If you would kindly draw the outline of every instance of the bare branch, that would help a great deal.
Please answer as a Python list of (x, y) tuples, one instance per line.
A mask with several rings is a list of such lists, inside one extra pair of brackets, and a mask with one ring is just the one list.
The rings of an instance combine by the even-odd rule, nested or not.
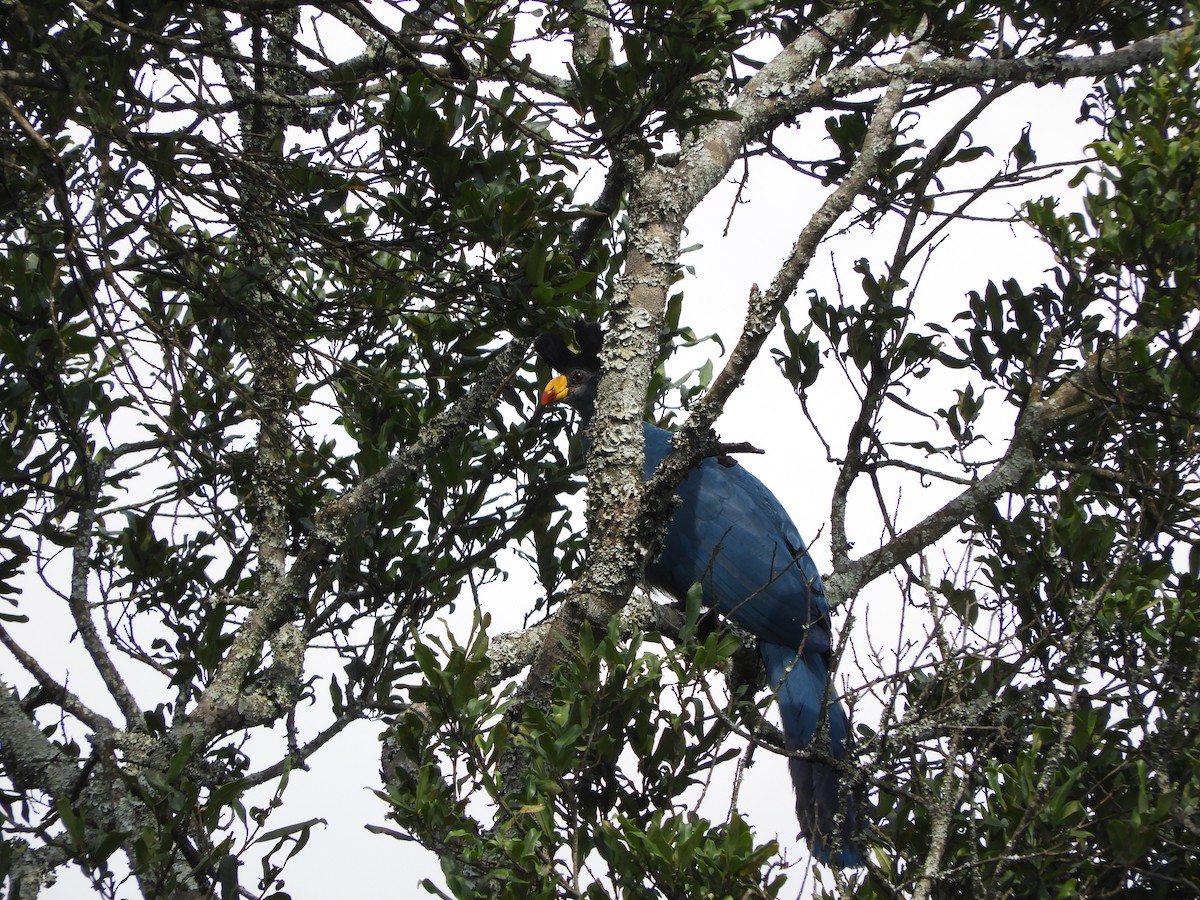
[(1005, 454), (989, 472), (938, 510), (881, 547), (840, 567), (824, 581), (831, 608), (856, 594), (866, 585), (905, 560), (913, 557), (974, 517), (985, 506), (1012, 491), (1038, 470), (1038, 446), (1055, 427), (1071, 419), (1108, 406), (1113, 399), (1105, 382), (1105, 375), (1118, 375), (1129, 359), (1128, 349), (1152, 333), (1147, 329), (1138, 328), (1118, 344), (1095, 351), (1077, 371), (1063, 379), (1049, 395), (1041, 397), (1035, 393), (1022, 411)]

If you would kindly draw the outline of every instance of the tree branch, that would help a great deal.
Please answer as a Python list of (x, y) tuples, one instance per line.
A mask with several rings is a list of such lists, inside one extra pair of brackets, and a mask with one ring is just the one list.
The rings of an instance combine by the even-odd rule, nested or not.
[(1041, 397), (1035, 392), (1018, 417), (1013, 436), (1003, 457), (988, 473), (926, 518), (877, 549), (845, 565), (823, 580), (831, 608), (853, 597), (866, 585), (903, 561), (916, 555), (976, 515), (984, 506), (1013, 491), (1036, 472), (1038, 461), (1037, 450), (1052, 429), (1071, 419), (1108, 405), (1113, 399), (1103, 380), (1104, 374), (1119, 370), (1129, 348), (1153, 334), (1149, 328), (1137, 328), (1117, 344), (1097, 351), (1075, 372), (1068, 376), (1047, 396)]
[[(893, 122), (901, 107), (909, 82), (899, 78), (890, 87), (874, 111), (864, 138), (859, 156), (849, 174), (825, 200), (805, 225), (791, 251), (778, 270), (766, 295), (753, 288), (743, 330), (724, 367), (673, 439), (673, 451), (659, 467), (647, 488), (648, 501), (656, 506), (667, 501), (674, 489), (703, 454), (707, 433), (734, 391), (741, 384), (750, 365), (758, 356), (783, 307), (794, 292), (822, 240), (840, 217), (849, 209), (877, 171), (881, 158), (894, 144)], [(910, 51), (914, 56), (920, 52), (919, 45)]]
[(127, 729), (141, 732), (145, 727), (140, 707), (113, 662), (92, 618), (92, 610), (88, 599), (91, 562), (92, 530), (96, 522), (100, 490), (109, 463), (85, 459), (80, 462), (88, 471), (83, 483), (88, 486), (87, 497), (81, 502), (72, 554), (72, 571), (68, 604), (79, 635), (88, 654), (125, 719)]

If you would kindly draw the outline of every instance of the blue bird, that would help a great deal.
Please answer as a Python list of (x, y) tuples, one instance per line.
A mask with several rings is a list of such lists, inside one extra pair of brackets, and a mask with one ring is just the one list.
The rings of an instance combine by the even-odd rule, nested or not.
[[(829, 670), (831, 636), (828, 607), (820, 576), (795, 525), (775, 496), (753, 475), (731, 461), (708, 457), (691, 471), (676, 491), (680, 502), (668, 524), (659, 553), (645, 567), (648, 585), (682, 602), (695, 583), (703, 586), (704, 602), (756, 637), (770, 687), (776, 692), (787, 749), (798, 752), (810, 745), (823, 725), (830, 742), (820, 748), (837, 760), (845, 758), (850, 739), (848, 717), (831, 689)], [(835, 768), (825, 762), (791, 757), (789, 762), (800, 828), (816, 858), (825, 863), (845, 867), (863, 866), (854, 805)], [(541, 335), (534, 343), (539, 356), (560, 374), (545, 386), (538, 411), (562, 401), (577, 411), (584, 430), (591, 423), (600, 371), (600, 325), (581, 322), (576, 327), (576, 352), (558, 335)], [(648, 480), (671, 448), (671, 433), (646, 422), (643, 478)]]

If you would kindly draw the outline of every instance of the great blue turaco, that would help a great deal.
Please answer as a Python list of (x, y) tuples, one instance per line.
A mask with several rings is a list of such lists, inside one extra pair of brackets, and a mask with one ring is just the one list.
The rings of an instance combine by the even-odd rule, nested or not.
[[(786, 747), (795, 752), (808, 747), (819, 733), (829, 741), (819, 748), (834, 759), (845, 759), (850, 738), (847, 715), (831, 689), (829, 670), (831, 636), (828, 607), (820, 576), (794, 523), (772, 492), (738, 463), (709, 456), (693, 469), (677, 489), (678, 504), (663, 536), (659, 552), (648, 560), (644, 573), (647, 585), (681, 602), (696, 583), (702, 585), (704, 602), (753, 635), (780, 710)], [(835, 767), (823, 761), (792, 756), (789, 761), (800, 828), (817, 859), (846, 868), (864, 864), (853, 801)], [(585, 434), (593, 415), (601, 368), (600, 353), (603, 338), (600, 325), (580, 321), (575, 328), (576, 351), (558, 334), (543, 334), (534, 341), (538, 355), (559, 374), (542, 391), (538, 412), (559, 401), (575, 409)], [(645, 422), (645, 457), (643, 478), (648, 479), (670, 450), (672, 433)]]

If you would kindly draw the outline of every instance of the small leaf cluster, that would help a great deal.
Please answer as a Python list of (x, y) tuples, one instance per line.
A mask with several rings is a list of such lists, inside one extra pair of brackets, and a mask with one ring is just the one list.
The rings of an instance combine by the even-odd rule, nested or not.
[[(776, 849), (773, 844), (757, 845), (747, 824), (735, 814), (725, 824), (708, 823), (685, 805), (711, 769), (737, 754), (725, 745), (727, 727), (708, 710), (701, 686), (709, 669), (723, 665), (739, 644), (732, 636), (714, 633), (682, 650), (669, 650), (650, 635), (621, 635), (616, 623), (601, 635), (584, 625), (577, 651), (557, 673), (548, 706), (518, 702), (510, 690), (480, 693), (473, 687), (487, 666), (486, 643), (480, 634), (466, 647), (451, 642), (435, 657), (431, 648), (417, 652), (425, 682), (406, 689), (412, 711), (399, 717), (389, 738), (401, 752), (388, 799), (402, 828), (428, 845), (435, 842), (452, 850), (455, 861), (449, 883), (456, 896), (557, 897), (573, 889), (594, 897), (666, 894), (685, 896), (776, 896), (784, 877), (769, 875)], [(480, 790), (497, 805), (490, 825), (469, 813), (467, 799)], [(557, 850), (570, 847), (567, 860)], [(597, 858), (605, 865), (592, 873)]]

